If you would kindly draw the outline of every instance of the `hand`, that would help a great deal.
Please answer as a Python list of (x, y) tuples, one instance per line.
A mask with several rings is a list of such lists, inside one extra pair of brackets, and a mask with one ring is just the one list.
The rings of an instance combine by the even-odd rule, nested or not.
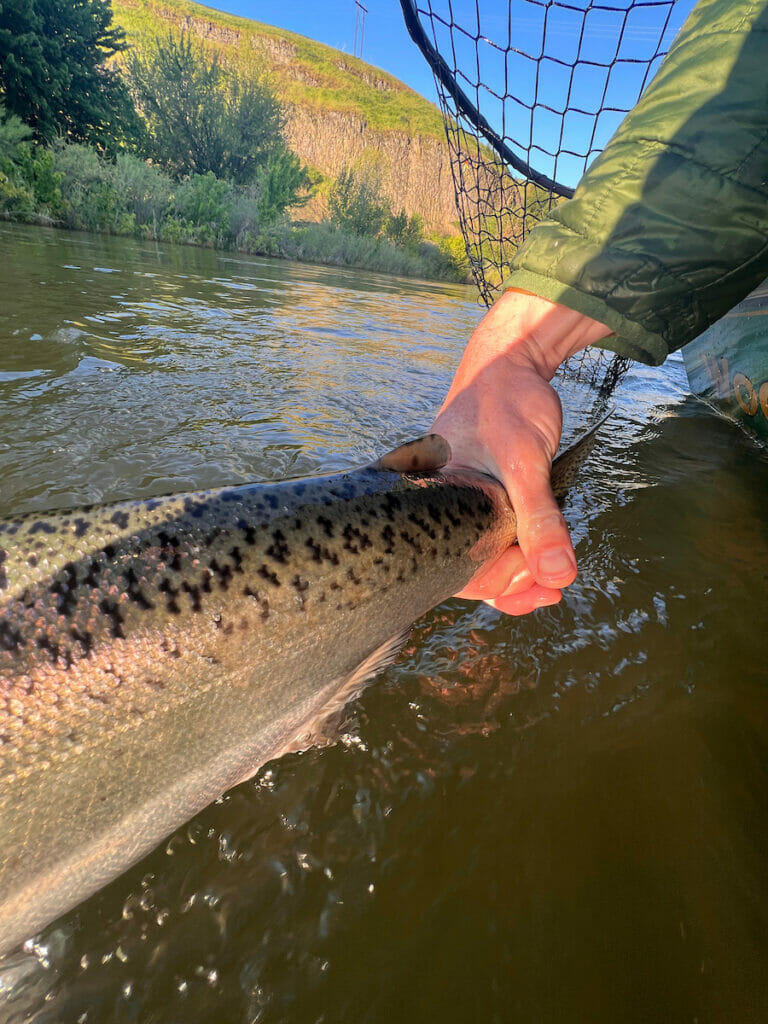
[(558, 446), (563, 425), (560, 400), (549, 382), (557, 368), (569, 355), (610, 334), (610, 328), (568, 308), (527, 293), (509, 290), (490, 309), (471, 337), (446, 398), (431, 430), (444, 436), (452, 448), (451, 465), (480, 469), (496, 477), (506, 488), (517, 517), (518, 543), (506, 551), (456, 596), (483, 600), (507, 614), (524, 614), (536, 608), (559, 602), (562, 590), (577, 577), (576, 560), (567, 527), (550, 488), (551, 463)]

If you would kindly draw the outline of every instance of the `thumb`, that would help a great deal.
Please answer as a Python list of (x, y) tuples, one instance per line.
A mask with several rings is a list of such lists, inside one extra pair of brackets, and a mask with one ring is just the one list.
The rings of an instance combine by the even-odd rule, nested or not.
[(542, 464), (528, 465), (524, 476), (516, 475), (503, 482), (508, 491), (517, 519), (518, 543), (533, 577), (537, 583), (545, 587), (560, 589), (572, 583), (577, 574), (576, 560), (567, 525), (553, 495), (550, 483), (551, 464), (545, 460)]

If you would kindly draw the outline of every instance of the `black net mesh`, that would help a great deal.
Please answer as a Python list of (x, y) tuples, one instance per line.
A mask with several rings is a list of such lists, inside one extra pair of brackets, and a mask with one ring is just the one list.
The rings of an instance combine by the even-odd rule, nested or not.
[[(629, 109), (635, 105), (692, 5), (694, 0), (615, 0), (611, 3), (583, 0), (400, 0), (408, 30), (433, 69), (444, 118), (461, 227), (472, 271), (483, 301), (490, 306), (508, 272), (512, 257), (532, 226), (570, 194), (592, 159), (601, 151)], [(623, 362), (607, 367), (604, 360), (599, 369), (603, 388), (612, 389), (621, 375)]]

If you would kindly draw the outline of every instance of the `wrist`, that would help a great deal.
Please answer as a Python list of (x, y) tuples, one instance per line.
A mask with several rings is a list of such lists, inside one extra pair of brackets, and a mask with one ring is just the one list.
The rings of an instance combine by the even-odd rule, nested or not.
[(550, 380), (559, 366), (570, 356), (612, 333), (609, 327), (583, 314), (539, 296), (509, 288), (497, 301), (479, 324), (469, 344), (482, 365), (500, 357), (510, 362), (533, 370), (544, 379)]

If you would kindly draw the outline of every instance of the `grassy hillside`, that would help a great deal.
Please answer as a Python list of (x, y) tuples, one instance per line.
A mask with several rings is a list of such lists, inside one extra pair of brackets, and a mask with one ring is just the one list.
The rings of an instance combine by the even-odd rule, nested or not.
[(441, 115), (436, 107), (394, 77), (352, 56), (294, 33), (247, 19), (223, 13), (187, 0), (113, 0), (114, 21), (125, 29), (130, 41), (140, 47), (147, 37), (166, 36), (169, 29), (190, 31), (220, 56), (223, 63), (232, 64), (253, 75), (267, 74), (280, 98), (289, 103), (320, 110), (338, 111), (362, 116), (373, 131), (396, 131), (444, 139)]

